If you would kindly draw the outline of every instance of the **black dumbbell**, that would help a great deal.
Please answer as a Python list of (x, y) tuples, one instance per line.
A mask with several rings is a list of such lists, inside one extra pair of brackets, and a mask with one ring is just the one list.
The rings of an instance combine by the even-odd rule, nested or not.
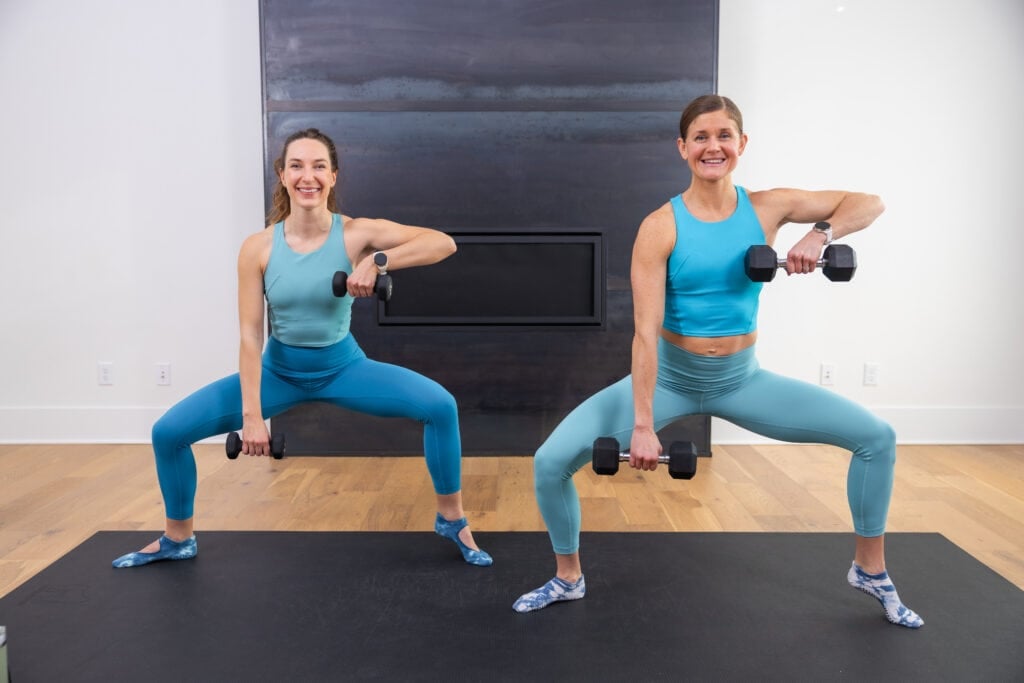
[[(375, 283), (375, 291), (378, 298), (382, 301), (389, 301), (392, 295), (393, 285), (392, 279), (389, 274), (377, 275)], [(332, 286), (334, 296), (339, 297), (344, 297), (347, 293), (347, 280), (348, 274), (344, 271), (338, 271), (333, 275)]]
[[(816, 267), (821, 268), (825, 276), (832, 281), (850, 281), (853, 277), (857, 268), (856, 255), (853, 249), (849, 245), (832, 244), (825, 248), (822, 259), (816, 262)], [(752, 245), (746, 252), (744, 263), (745, 272), (750, 279), (757, 282), (768, 282), (773, 279), (777, 270), (786, 266), (786, 260), (777, 258), (776, 252), (769, 245)]]
[[(669, 446), (669, 455), (659, 455), (658, 463), (667, 463), (670, 476), (677, 479), (691, 479), (695, 475), (697, 466), (697, 456), (695, 444), (688, 441), (675, 441)], [(620, 461), (628, 461), (630, 456), (628, 451), (620, 451), (619, 444), (615, 438), (609, 437), (601, 437), (596, 439), (593, 446), (592, 463), (593, 469), (597, 474), (606, 475), (615, 475), (618, 471)]]
[[(242, 450), (242, 440), (240, 436), (237, 432), (230, 432), (226, 442), (226, 451), (228, 459), (236, 459)], [(272, 458), (279, 459), (283, 458), (285, 450), (285, 435), (282, 433), (275, 433), (272, 437), (270, 443)]]

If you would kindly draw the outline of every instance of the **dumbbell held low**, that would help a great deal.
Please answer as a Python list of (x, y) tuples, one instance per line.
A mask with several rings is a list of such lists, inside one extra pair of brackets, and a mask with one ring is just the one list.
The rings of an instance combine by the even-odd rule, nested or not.
[[(816, 268), (821, 268), (823, 273), (830, 281), (850, 281), (856, 272), (857, 264), (856, 255), (851, 246), (839, 244), (832, 244), (825, 248), (822, 258), (816, 262)], [(755, 282), (768, 282), (773, 279), (778, 269), (786, 267), (787, 260), (778, 258), (773, 248), (768, 245), (752, 245), (747, 250), (744, 261), (744, 268), (748, 277)]]
[[(676, 479), (692, 479), (696, 472), (697, 464), (696, 446), (690, 441), (675, 441), (670, 444), (668, 455), (663, 454), (658, 457), (658, 463), (667, 464), (670, 476)], [(592, 465), (595, 473), (603, 475), (615, 475), (619, 469), (619, 463), (630, 459), (629, 451), (621, 451), (618, 441), (611, 437), (600, 437), (594, 441), (592, 456)]]
[[(389, 301), (391, 297), (393, 289), (393, 282), (390, 274), (383, 274), (377, 276), (374, 288), (378, 298), (382, 301)], [(344, 297), (347, 293), (347, 280), (348, 274), (344, 271), (338, 271), (333, 275), (332, 286), (333, 295), (337, 297)]]
[[(232, 432), (228, 434), (226, 445), (226, 451), (228, 459), (236, 459), (241, 452), (242, 448), (242, 440), (240, 436), (237, 432)], [(271, 436), (270, 444), (271, 454), (274, 459), (279, 459), (283, 458), (285, 450), (285, 433), (276, 433)]]

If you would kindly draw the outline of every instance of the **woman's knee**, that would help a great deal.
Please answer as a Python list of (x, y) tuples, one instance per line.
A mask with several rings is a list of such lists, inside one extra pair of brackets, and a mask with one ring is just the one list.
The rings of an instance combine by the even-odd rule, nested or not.
[(535, 487), (538, 491), (547, 486), (560, 486), (563, 481), (571, 479), (575, 471), (572, 462), (566, 459), (564, 451), (545, 443), (534, 454), (534, 473)]
[(174, 419), (166, 412), (153, 426), (151, 432), (151, 442), (156, 447), (164, 447), (173, 448), (180, 442), (180, 431)]
[(862, 446), (859, 450), (867, 459), (891, 466), (895, 464), (896, 452), (896, 433), (894, 429), (889, 423), (878, 419), (871, 432), (862, 439)]
[(458, 410), (457, 403), (453, 395), (439, 384), (435, 384), (433, 390), (427, 393), (423, 397), (422, 407), (425, 412), (425, 421), (437, 424), (458, 423)]

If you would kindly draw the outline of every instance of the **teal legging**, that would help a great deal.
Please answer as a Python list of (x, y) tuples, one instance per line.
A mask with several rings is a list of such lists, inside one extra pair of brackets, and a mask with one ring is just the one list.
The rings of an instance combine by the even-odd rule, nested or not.
[[(847, 494), (856, 533), (867, 537), (883, 535), (891, 496), (895, 459), (895, 434), (891, 426), (857, 404), (826, 389), (760, 369), (753, 346), (731, 356), (711, 357), (689, 353), (659, 338), (659, 369), (653, 404), (656, 431), (687, 415), (707, 414), (730, 421), (750, 431), (784, 442), (831, 444), (853, 452), (847, 476)], [(599, 436), (615, 437), (626, 449), (632, 437), (634, 418), (631, 376), (626, 377), (582, 402), (556, 428), (535, 454), (534, 469), (536, 497), (556, 554), (570, 554), (578, 551), (581, 516), (578, 495), (571, 476), (591, 460), (592, 441)]]
[[(300, 403), (318, 401), (377, 416), (414, 418), (424, 424), (424, 449), (427, 466), (436, 493), (444, 495), (458, 492), (461, 487), (461, 445), (456, 402), (449, 392), (436, 382), (405, 368), (368, 359), (351, 334), (329, 347), (299, 347), (286, 345), (271, 337), (265, 349), (260, 391), (263, 416), (271, 418)], [(168, 519), (182, 520), (192, 518), (197, 479), (195, 460), (191, 445), (201, 439), (239, 429), (243, 423), (240, 379), (237, 373), (207, 385), (170, 408), (155, 424), (152, 431), (158, 478)]]

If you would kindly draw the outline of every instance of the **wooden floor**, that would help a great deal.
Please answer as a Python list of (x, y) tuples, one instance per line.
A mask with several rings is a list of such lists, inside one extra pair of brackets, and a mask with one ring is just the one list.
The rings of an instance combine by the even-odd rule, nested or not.
[[(701, 458), (697, 477), (689, 481), (672, 480), (665, 470), (642, 474), (625, 468), (615, 477), (598, 477), (588, 467), (576, 475), (586, 531), (726, 531), (851, 532), (845, 492), (846, 453), (830, 447), (788, 445), (716, 446), (713, 459)], [(303, 457), (226, 460), (222, 446), (198, 445), (197, 530), (431, 530), (436, 505), (422, 458)], [(163, 517), (150, 447), (138, 445), (0, 445), (0, 596), (5, 595), (99, 530), (162, 530)], [(1024, 590), (1024, 445), (1007, 446), (900, 446), (888, 531), (938, 532)], [(464, 505), (476, 531), (543, 531), (533, 493), (531, 457), (468, 457), (463, 460)]]

